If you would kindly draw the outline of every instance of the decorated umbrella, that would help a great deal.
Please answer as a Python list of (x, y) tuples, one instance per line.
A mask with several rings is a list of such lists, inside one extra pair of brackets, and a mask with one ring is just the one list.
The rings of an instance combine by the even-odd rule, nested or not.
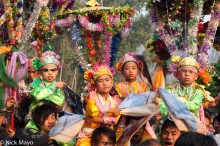
[(132, 93), (122, 101), (118, 107), (120, 109), (120, 113), (121, 115), (138, 116), (144, 116), (150, 113), (151, 113), (156, 110), (156, 106), (152, 102), (157, 95), (156, 93), (152, 92), (147, 92), (140, 94), (136, 94)]
[(72, 140), (78, 133), (81, 129), (84, 123), (84, 117), (83, 115), (79, 115), (65, 112), (63, 116), (58, 119), (58, 122), (55, 127), (51, 129), (49, 134), (50, 138), (61, 142), (66, 143)]
[(190, 131), (202, 133), (204, 134), (208, 132), (204, 124), (202, 124), (202, 122), (191, 113), (185, 104), (172, 94), (165, 90), (166, 89), (159, 88), (158, 90), (168, 110), (170, 116), (174, 121), (180, 131)]

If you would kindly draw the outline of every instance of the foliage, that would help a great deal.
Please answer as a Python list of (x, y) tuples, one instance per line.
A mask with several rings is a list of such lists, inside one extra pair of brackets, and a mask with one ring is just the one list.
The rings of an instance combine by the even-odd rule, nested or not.
[(220, 91), (220, 60), (219, 58), (217, 62), (214, 66), (214, 69), (213, 70), (215, 71), (215, 75), (212, 77), (212, 81), (210, 85), (210, 87), (209, 85), (206, 89), (211, 93), (211, 96), (216, 97)]

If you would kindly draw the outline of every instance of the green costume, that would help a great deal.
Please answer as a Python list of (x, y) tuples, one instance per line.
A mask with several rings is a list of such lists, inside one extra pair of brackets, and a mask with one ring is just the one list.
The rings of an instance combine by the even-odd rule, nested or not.
[[(181, 83), (176, 83), (172, 85), (170, 85), (167, 87), (167, 91), (173, 94), (178, 98), (184, 103), (185, 103), (189, 110), (197, 117), (199, 117), (199, 108), (201, 105), (203, 101), (207, 101), (211, 100), (209, 98), (211, 97), (206, 96), (206, 91), (199, 85), (195, 83), (188, 87), (184, 87), (179, 84)], [(163, 115), (167, 115), (168, 113), (165, 105), (163, 101), (161, 100), (159, 104), (160, 105), (159, 108), (160, 111)]]
[(30, 86), (31, 87), (30, 96), (31, 94), (34, 98), (34, 101), (31, 103), (30, 108), (31, 110), (35, 108), (38, 104), (39, 103), (43, 101), (43, 102), (48, 101), (50, 101), (59, 106), (60, 106), (64, 103), (65, 97), (63, 94), (63, 93), (62, 89), (58, 88), (56, 88), (56, 82), (49, 83), (40, 79), (35, 78), (33, 82), (32, 82)]

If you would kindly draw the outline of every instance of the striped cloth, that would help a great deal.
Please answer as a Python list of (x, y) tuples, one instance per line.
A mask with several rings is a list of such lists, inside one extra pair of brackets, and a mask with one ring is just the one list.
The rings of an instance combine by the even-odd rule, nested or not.
[(197, 130), (197, 123), (193, 115), (189, 110), (185, 104), (174, 95), (165, 90), (166, 89), (159, 88), (158, 90), (162, 97), (162, 98), (166, 105), (169, 111), (170, 112), (176, 116), (177, 118), (183, 120), (186, 125), (189, 129), (191, 131), (196, 132)]

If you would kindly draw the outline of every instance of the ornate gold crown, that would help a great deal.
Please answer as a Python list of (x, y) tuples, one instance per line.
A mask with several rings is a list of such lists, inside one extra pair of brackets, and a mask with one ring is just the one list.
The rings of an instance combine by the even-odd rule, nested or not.
[(200, 66), (198, 62), (192, 57), (185, 57), (181, 59), (178, 63), (178, 68), (185, 66), (192, 66), (196, 68), (198, 71), (200, 67)]
[(100, 67), (95, 67), (92, 69), (88, 70), (84, 73), (84, 77), (86, 80), (90, 80), (90, 83), (93, 84), (95, 83), (93, 82), (97, 79), (96, 78), (102, 75), (108, 75), (112, 77), (113, 79), (113, 76), (111, 70), (110, 71), (109, 67), (105, 66), (98, 66)]

